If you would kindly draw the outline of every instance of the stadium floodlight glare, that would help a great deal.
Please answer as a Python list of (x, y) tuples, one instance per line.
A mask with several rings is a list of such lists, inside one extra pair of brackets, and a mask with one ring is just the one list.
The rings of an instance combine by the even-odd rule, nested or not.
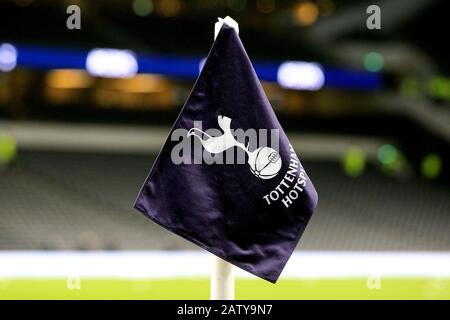
[(292, 89), (305, 90), (309, 90), (313, 91), (318, 90), (323, 86), (325, 81), (325, 77), (320, 64), (312, 62), (294, 61), (286, 61), (281, 64), (278, 69), (277, 76), (277, 81), (280, 86), (284, 88)]
[(11, 71), (16, 67), (17, 63), (17, 58), (18, 54), (17, 49), (11, 44), (7, 43), (3, 43), (1, 44), (0, 45), (0, 71), (4, 72), (8, 72)]
[(86, 69), (91, 75), (109, 78), (129, 78), (135, 75), (138, 71), (138, 64), (135, 53), (129, 50), (108, 49), (99, 48), (93, 49), (88, 53), (86, 61)]

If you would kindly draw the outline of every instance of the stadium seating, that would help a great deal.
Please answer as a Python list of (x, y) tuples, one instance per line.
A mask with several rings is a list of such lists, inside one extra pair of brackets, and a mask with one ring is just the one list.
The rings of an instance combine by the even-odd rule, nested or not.
[[(132, 206), (144, 178), (154, 159), (155, 155), (140, 155), (69, 153), (45, 151), (21, 151), (17, 162), (0, 172), (0, 250), (53, 249), (77, 250), (152, 249), (196, 249), (197, 247), (165, 230), (141, 216)], [(450, 242), (450, 218), (448, 204), (450, 193), (448, 187), (434, 184), (415, 178), (406, 182), (386, 176), (376, 167), (370, 166), (361, 178), (351, 178), (345, 175), (337, 162), (307, 162), (303, 164), (319, 192), (319, 206), (299, 245), (302, 250), (427, 250), (436, 251), (448, 249)]]

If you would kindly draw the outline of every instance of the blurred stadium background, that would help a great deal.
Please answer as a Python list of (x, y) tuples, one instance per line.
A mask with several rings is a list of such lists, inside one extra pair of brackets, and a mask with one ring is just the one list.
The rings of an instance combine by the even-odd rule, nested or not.
[[(190, 90), (213, 40), (213, 25), (217, 18), (229, 15), (239, 21), (241, 37), (266, 92), (320, 195), (318, 208), (280, 282), (275, 286), (238, 272), (236, 298), (303, 299), (322, 298), (450, 298), (450, 68), (446, 41), (448, 1), (396, 0), (371, 2), (347, 0), (189, 0), (121, 0), (99, 1), (0, 0), (0, 299), (31, 298), (208, 298), (208, 254), (157, 226), (132, 209), (133, 201)], [(366, 7), (372, 3), (381, 6), (381, 30), (366, 29)], [(73, 3), (81, 7), (81, 30), (66, 29), (67, 7)]]

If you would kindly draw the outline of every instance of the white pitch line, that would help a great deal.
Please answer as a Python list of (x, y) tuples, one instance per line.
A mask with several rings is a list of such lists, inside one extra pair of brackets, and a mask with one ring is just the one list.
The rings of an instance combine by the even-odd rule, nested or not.
[[(201, 251), (124, 251), (112, 252), (98, 251), (90, 252), (56, 251), (0, 251), (0, 278), (51, 278), (72, 277), (149, 279), (154, 278), (199, 277), (208, 277), (211, 260), (211, 255)], [(291, 258), (282, 274), (282, 278), (305, 278), (309, 279), (328, 278), (345, 278), (374, 276), (411, 277), (450, 277), (450, 252), (435, 253), (413, 252), (295, 252)], [(237, 277), (253, 277), (253, 276), (237, 268)]]

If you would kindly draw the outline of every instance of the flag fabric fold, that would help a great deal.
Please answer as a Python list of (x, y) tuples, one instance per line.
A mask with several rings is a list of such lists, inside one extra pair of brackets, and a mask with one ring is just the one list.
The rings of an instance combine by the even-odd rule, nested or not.
[(199, 76), (187, 100), (137, 197), (134, 207), (155, 222), (236, 266), (268, 281), (275, 283), (296, 246), (317, 204), (317, 193), (274, 113), (236, 31), (227, 24), (223, 24), (206, 60)]

